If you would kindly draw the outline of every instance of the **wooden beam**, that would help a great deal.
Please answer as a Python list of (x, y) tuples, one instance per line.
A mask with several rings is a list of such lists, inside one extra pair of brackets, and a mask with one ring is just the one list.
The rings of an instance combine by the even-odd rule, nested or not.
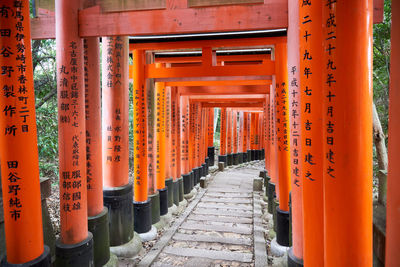
[(188, 0), (188, 5), (191, 7), (200, 7), (215, 6), (224, 5), (243, 4), (251, 4), (262, 3), (265, 1), (263, 0)]
[(212, 7), (208, 7), (199, 9), (195, 8), (191, 8), (171, 10), (154, 10), (139, 12), (131, 11), (107, 13), (101, 13), (99, 7), (86, 9), (81, 11), (79, 19), (80, 25), (80, 32), (82, 36), (136, 35), (177, 34), (199, 32), (216, 32), (271, 29), (286, 28), (288, 19), (287, 14), (287, 2), (284, 0), (269, 0), (267, 4), (255, 5), (239, 5)]
[[(191, 8), (137, 11), (130, 11), (102, 13), (100, 6), (95, 6), (79, 11), (79, 32), (81, 37), (124, 35), (152, 35), (173, 34), (215, 32), (254, 30), (278, 29), (287, 27), (287, 4), (285, 0), (270, 0), (267, 4), (255, 5), (239, 5), (199, 8)], [(51, 24), (41, 18), (36, 18), (36, 23), (32, 23), (32, 39), (36, 39), (55, 38), (54, 18)], [(42, 31), (47, 33), (45, 36)]]
[[(217, 81), (216, 85), (220, 85), (217, 83), (226, 81), (227, 82), (246, 81), (255, 80), (253, 81), (259, 80), (263, 80), (272, 81), (272, 76), (270, 75), (264, 75), (260, 76), (229, 76), (207, 77), (191, 77), (169, 78), (157, 78), (153, 80), (156, 82), (163, 82), (167, 83), (174, 82), (206, 82)], [(195, 86), (197, 85), (191, 84), (187, 85), (188, 86)], [(205, 84), (208, 85), (212, 85), (214, 84)], [(235, 85), (233, 84), (226, 84), (229, 85)], [(186, 86), (184, 85), (178, 85), (181, 86)]]
[(220, 95), (224, 94), (231, 95), (236, 95), (265, 94), (269, 94), (269, 86), (257, 85), (249, 85), (245, 86), (228, 86), (224, 87), (220, 86), (199, 86), (185, 87), (187, 86), (178, 87), (178, 92), (182, 95)]
[[(236, 62), (243, 61), (260, 61), (260, 62), (267, 59), (271, 59), (270, 54), (256, 54), (252, 55), (231, 55), (217, 56), (216, 58), (218, 63), (222, 62), (220, 61), (228, 62), (232, 61)], [(189, 63), (187, 62), (200, 63), (201, 61), (201, 57), (199, 56), (193, 56), (189, 57), (156, 57), (155, 59), (155, 63), (183, 63), (181, 62)]]
[[(185, 0), (167, 0), (167, 9), (157, 10), (133, 11), (126, 11), (107, 13), (102, 13), (100, 6), (96, 6), (85, 9), (79, 12), (79, 23), (80, 27), (79, 32), (81, 37), (97, 36), (126, 35), (145, 35), (217, 32), (273, 29), (288, 28), (288, 19), (287, 0), (272, 0), (265, 4), (249, 5), (236, 5), (200, 8), (188, 8)], [(31, 39), (55, 39), (55, 20), (54, 15), (50, 16), (42, 16), (31, 19)], [(374, 0), (374, 23), (381, 23), (383, 20), (383, 8), (384, 0)], [(160, 43), (160, 48), (167, 43)], [(146, 44), (136, 45), (139, 46), (146, 46)]]
[(146, 65), (146, 78), (159, 78), (182, 77), (204, 77), (227, 76), (250, 76), (275, 75), (275, 65), (274, 61), (266, 61), (265, 63), (256, 65), (251, 65), (251, 68), (247, 65), (243, 66), (241, 65), (219, 66), (201, 66), (187, 67), (161, 68), (157, 68), (155, 64), (150, 64)]
[(373, 20), (374, 24), (381, 23), (383, 22), (384, 6), (384, 0), (373, 0), (374, 4), (373, 15)]
[(206, 95), (197, 95), (189, 96), (189, 99), (194, 101), (199, 100), (208, 101), (206, 100), (212, 101), (216, 100), (221, 101), (219, 100), (223, 101), (232, 100), (237, 101), (242, 100), (240, 101), (245, 101), (250, 100), (248, 101), (257, 100), (263, 100), (264, 102), (266, 96), (265, 94), (261, 94), (243, 95), (231, 95), (225, 94), (227, 95), (214, 95), (210, 96)]
[(165, 9), (166, 7), (166, 0), (133, 0), (135, 1), (129, 0), (121, 0), (117, 1), (113, 0), (96, 0), (95, 2), (102, 7), (103, 12), (112, 12), (138, 10), (146, 10), (161, 9)]
[(207, 99), (201, 99), (191, 98), (190, 100), (194, 102), (214, 103), (248, 103), (250, 107), (252, 103), (262, 103), (266, 100), (265, 99), (259, 98), (242, 98), (244, 99), (236, 98), (231, 98), (223, 99), (213, 98), (209, 96), (210, 97), (207, 101)]
[(242, 85), (263, 85), (267, 86), (272, 84), (272, 80), (223, 80), (221, 81), (185, 81), (171, 82), (167, 82), (166, 81), (165, 86), (223, 86)]
[(210, 103), (204, 102), (203, 104), (202, 102), (202, 107), (217, 107), (236, 108), (241, 107), (246, 108), (250, 106), (260, 108), (264, 107), (262, 102), (258, 103), (233, 103), (235, 102), (229, 103)]
[(131, 51), (135, 49), (156, 50), (160, 51), (166, 50), (193, 49), (205, 47), (220, 48), (256, 48), (271, 47), (278, 43), (282, 43), (286, 42), (286, 36), (282, 36), (280, 37), (269, 37), (247, 38), (230, 39), (208, 40), (183, 41), (175, 42), (165, 42), (143, 43), (131, 43), (129, 48)]

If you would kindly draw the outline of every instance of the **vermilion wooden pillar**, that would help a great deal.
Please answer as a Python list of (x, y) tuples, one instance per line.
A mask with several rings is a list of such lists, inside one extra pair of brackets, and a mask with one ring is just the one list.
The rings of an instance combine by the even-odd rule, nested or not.
[(214, 137), (214, 108), (208, 108), (208, 138), (207, 147), (208, 145), (207, 155), (209, 159), (209, 166), (214, 166), (215, 156)]
[(227, 165), (230, 166), (232, 165), (232, 158), (233, 160), (232, 153), (232, 112), (231, 108), (227, 108), (227, 139), (226, 137), (227, 143)]
[(181, 156), (181, 123), (180, 125), (181, 117), (181, 110), (180, 97), (177, 91), (177, 87), (171, 87), (172, 93), (171, 97), (173, 101), (172, 102), (172, 116), (174, 120), (176, 126), (175, 135), (175, 139), (176, 165), (176, 170), (175, 174), (178, 179), (179, 183), (179, 202), (183, 201), (184, 199), (184, 189), (182, 165)]
[(256, 148), (256, 160), (260, 160), (261, 158), (261, 150), (262, 148), (260, 140), (261, 140), (262, 124), (261, 125), (262, 119), (262, 113), (258, 113), (260, 112), (256, 113), (256, 134), (255, 138)]
[(288, 82), (287, 59), (287, 48), (286, 43), (278, 43), (276, 46), (276, 59), (276, 96), (275, 100), (276, 104), (276, 108), (277, 136), (278, 140), (277, 144), (278, 150), (279, 193), (279, 207), (277, 207), (277, 243), (283, 246), (289, 246), (289, 193), (291, 189), (290, 176), (290, 142), (289, 138), (290, 134), (289, 119), (289, 105)]
[[(56, 258), (57, 264), (69, 264), (88, 265), (94, 260), (92, 251), (93, 241), (91, 233), (88, 233), (87, 214), (87, 192), (86, 169), (86, 146), (85, 123), (85, 104), (83, 54), (83, 40), (79, 37), (78, 28), (78, 9), (81, 8), (79, 1), (70, 2), (58, 0), (55, 2), (56, 26), (57, 75), (59, 129), (58, 133), (59, 143), (59, 166), (60, 188), (60, 210), (61, 232), (60, 239), (56, 245)], [(79, 259), (74, 259), (80, 255)]]
[(178, 171), (178, 162), (180, 162), (180, 158), (178, 156), (178, 146), (179, 148), (178, 136), (180, 133), (178, 130), (179, 123), (178, 110), (178, 103), (177, 92), (176, 88), (172, 87), (171, 88), (171, 169), (172, 177), (175, 179), (179, 179), (181, 175), (180, 170), (180, 168)]
[(303, 266), (303, 201), (302, 197), (303, 193), (303, 178), (302, 171), (303, 159), (301, 156), (301, 148), (304, 143), (301, 140), (301, 129), (302, 125), (300, 119), (302, 110), (300, 107), (301, 104), (300, 99), (301, 90), (300, 85), (300, 76), (301, 72), (300, 65), (299, 42), (300, 38), (299, 33), (299, 2), (296, 0), (289, 0), (289, 13), (288, 42), (288, 64), (289, 86), (290, 123), (291, 173), (291, 182), (292, 186), (291, 197), (291, 202), (292, 246), (288, 253), (288, 265), (295, 264), (298, 266)]
[(269, 102), (268, 110), (269, 120), (269, 163), (269, 177), (267, 194), (268, 200), (268, 211), (270, 214), (274, 214), (275, 199), (279, 201), (279, 184), (278, 182), (279, 174), (278, 170), (277, 147), (276, 117), (275, 98), (276, 97), (275, 88), (275, 79), (273, 76), (273, 81), (270, 87)]
[(129, 182), (129, 150), (128, 127), (129, 123), (128, 116), (128, 106), (129, 96), (127, 75), (128, 61), (127, 57), (128, 41), (126, 37), (102, 37), (103, 51), (103, 66), (102, 97), (102, 118), (103, 140), (103, 174), (104, 186), (107, 188), (126, 186)]
[(238, 125), (238, 152), (239, 162), (240, 164), (243, 163), (243, 138), (244, 128), (243, 119), (244, 121), (243, 111), (238, 111), (239, 122)]
[(226, 108), (221, 108), (220, 128), (220, 150), (218, 160), (220, 162), (224, 162), (224, 165), (227, 165), (227, 140), (226, 141), (227, 133), (227, 112)]
[(165, 83), (159, 82), (155, 82), (155, 102), (156, 106), (155, 111), (155, 145), (156, 153), (155, 157), (156, 171), (156, 186), (157, 190), (165, 189), (165, 164), (166, 159), (165, 156), (166, 139), (165, 122)]
[(190, 111), (189, 104), (189, 96), (180, 96), (180, 114), (181, 112), (180, 124), (181, 130), (180, 128), (181, 148), (181, 172), (183, 177), (184, 189), (184, 194), (188, 194), (192, 190), (190, 173), (189, 152), (189, 130), (190, 132), (189, 125), (189, 115)]
[(246, 162), (250, 161), (248, 150), (249, 145), (248, 126), (248, 120), (249, 114), (248, 112), (244, 112), (243, 115), (243, 161)]
[(173, 138), (171, 129), (172, 123), (172, 117), (171, 113), (172, 105), (172, 89), (168, 85), (165, 89), (165, 99), (164, 104), (165, 114), (164, 118), (165, 130), (165, 137), (166, 141), (164, 154), (165, 166), (165, 175), (166, 179), (165, 182), (168, 187), (169, 184), (171, 188), (169, 194), (168, 205), (172, 203), (178, 206), (179, 204), (179, 182), (177, 177), (175, 177), (174, 172), (176, 168), (175, 164), (172, 160), (173, 156), (172, 156), (175, 144), (173, 144)]
[(188, 133), (189, 139), (188, 151), (189, 161), (189, 171), (193, 171), (194, 172), (196, 158), (196, 154), (195, 135), (195, 104), (191, 101), (189, 99), (189, 119), (188, 117), (189, 123), (189, 135)]
[(42, 266), (51, 266), (49, 247), (44, 246), (42, 224), (41, 196), (40, 191), (35, 108), (35, 99), (33, 81), (33, 69), (30, 36), (29, 1), (1, 1), (0, 26), (1, 30), (0, 43), (0, 87), (2, 91), (0, 98), (2, 112), (0, 116), (0, 129), (2, 133), (0, 137), (0, 149), (2, 189), (4, 217), (5, 235), (7, 254), (2, 264), (27, 264), (23, 266), (32, 266), (32, 262)]
[(265, 166), (266, 174), (269, 180), (270, 170), (270, 128), (269, 122), (270, 120), (270, 116), (269, 112), (270, 106), (270, 95), (268, 94), (266, 95), (265, 96), (265, 101), (263, 105), (264, 109), (264, 129), (263, 127), (264, 132), (264, 136), (263, 140), (264, 144), (264, 148)]
[(141, 233), (148, 232), (151, 228), (151, 221), (150, 202), (148, 198), (148, 189), (147, 138), (147, 111), (146, 102), (147, 96), (145, 74), (145, 55), (144, 51), (135, 49), (133, 52), (133, 66), (134, 70), (133, 77), (133, 112), (134, 118), (133, 122), (134, 144), (134, 219), (134, 227), (136, 232)]
[(233, 110), (232, 113), (233, 121), (232, 125), (233, 135), (233, 145), (232, 149), (233, 155), (233, 164), (236, 165), (238, 164), (238, 141), (237, 124), (237, 111)]
[(256, 122), (256, 114), (253, 112), (251, 112), (250, 115), (250, 130), (249, 128), (250, 136), (250, 147), (251, 153), (250, 160), (255, 160), (255, 140)]
[[(166, 159), (167, 161), (166, 152), (166, 135), (165, 118), (166, 112), (165, 108), (166, 104), (166, 92), (165, 83), (161, 82), (155, 82), (155, 111), (154, 130), (155, 135), (154, 142), (155, 155), (154, 161), (155, 165), (156, 185), (157, 190), (159, 193), (159, 201), (156, 197), (152, 198), (152, 224), (159, 222), (158, 213), (162, 216), (168, 213), (169, 202), (173, 206), (173, 178), (166, 179)], [(156, 200), (159, 202), (160, 207), (158, 209)]]
[(86, 154), (87, 182), (88, 230), (93, 234), (94, 244), (94, 260), (96, 265), (104, 265), (109, 261), (110, 255), (109, 227), (108, 218), (108, 209), (103, 206), (103, 181), (102, 168), (103, 164), (102, 157), (101, 100), (100, 73), (99, 38), (95, 37), (84, 39), (84, 58), (85, 92), (85, 111), (86, 133)]
[(303, 192), (304, 262), (305, 266), (322, 266), (324, 261), (324, 244), (323, 227), (324, 223), (323, 188), (323, 159), (324, 157), (322, 147), (323, 141), (321, 132), (323, 128), (322, 121), (323, 112), (321, 99), (325, 98), (320, 88), (322, 82), (326, 82), (323, 77), (322, 71), (325, 66), (322, 57), (323, 53), (322, 40), (322, 29), (321, 24), (323, 23), (321, 9), (324, 4), (321, 2), (317, 2), (312, 5), (303, 5), (298, 1), (299, 9), (299, 20), (300, 30), (299, 34), (300, 42), (300, 53), (301, 57), (300, 61), (301, 101), (301, 138), (302, 144), (300, 158), (303, 159), (301, 172), (303, 177)]
[(100, 63), (99, 52), (99, 38), (88, 38), (84, 40), (84, 58), (85, 80), (85, 108), (86, 130), (87, 172), (88, 216), (93, 216), (97, 215), (103, 211), (103, 190), (102, 167), (101, 112), (100, 70), (99, 67)]
[(372, 153), (372, 42), (373, 0), (361, 0), (359, 1), (336, 1), (322, 6), (323, 14), (323, 38), (324, 56), (322, 81), (323, 87), (323, 109), (324, 119), (323, 123), (324, 161), (324, 196), (325, 266), (372, 266), (372, 260)]
[(171, 87), (166, 85), (165, 90), (165, 107), (164, 105), (165, 111), (164, 121), (165, 127), (165, 149), (164, 153), (165, 161), (165, 177), (168, 178), (173, 178), (172, 172), (171, 169), (172, 164), (171, 163), (171, 153), (172, 149), (171, 142), (172, 144), (171, 133)]
[(201, 174), (200, 164), (201, 166), (200, 157), (201, 152), (200, 149), (200, 131), (201, 115), (201, 111), (199, 106), (199, 102), (195, 102), (193, 106), (193, 127), (194, 137), (193, 135), (194, 143), (194, 159), (193, 168), (194, 176), (193, 185), (195, 185), (199, 182)]
[(398, 164), (399, 154), (400, 140), (398, 137), (400, 133), (400, 119), (398, 115), (400, 112), (400, 80), (397, 78), (400, 77), (400, 1), (393, 1), (391, 6), (392, 10), (391, 48), (391, 64), (390, 95), (389, 124), (389, 163), (387, 189), (387, 201), (386, 254), (386, 266), (393, 267), (398, 265), (398, 257), (400, 253), (400, 249), (399, 245), (400, 239), (400, 231), (399, 227), (400, 215), (400, 197), (398, 190), (400, 187), (400, 165)]
[[(270, 173), (271, 182), (274, 186), (278, 186), (277, 182), (278, 180), (279, 175), (277, 169), (278, 164), (277, 155), (277, 143), (276, 122), (276, 117), (275, 96), (275, 86), (271, 84), (270, 91), (270, 111), (269, 109), (270, 118), (269, 122), (270, 126)], [(278, 189), (276, 193), (278, 197), (279, 192)]]
[[(156, 95), (156, 91), (155, 84), (153, 79), (146, 79), (146, 92), (147, 100), (146, 98), (147, 116), (147, 163), (148, 191), (148, 195), (151, 202), (156, 194), (157, 190), (156, 171), (156, 131), (155, 127), (156, 121), (156, 103), (155, 99)], [(146, 63), (152, 60), (151, 53), (145, 53)]]
[[(103, 190), (104, 204), (109, 209), (110, 231), (110, 246), (118, 246), (128, 243), (133, 238), (133, 218), (132, 200), (133, 188), (129, 181), (129, 114), (128, 116), (129, 102), (128, 57), (128, 38), (119, 36), (117, 37), (102, 37), (102, 91), (101, 95), (102, 103), (102, 173), (104, 186)], [(124, 224), (118, 223), (121, 221), (125, 222)]]

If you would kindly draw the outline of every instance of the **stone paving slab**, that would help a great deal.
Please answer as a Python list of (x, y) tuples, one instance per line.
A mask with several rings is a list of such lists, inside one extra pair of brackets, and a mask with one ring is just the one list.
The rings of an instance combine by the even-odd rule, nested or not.
[(197, 215), (193, 214), (189, 216), (188, 219), (196, 221), (205, 221), (224, 222), (240, 223), (244, 224), (252, 224), (254, 219), (250, 218), (239, 217), (225, 216), (205, 215)]
[(224, 203), (231, 204), (229, 203), (246, 204), (252, 204), (252, 199), (241, 199), (223, 198), (219, 198), (203, 197), (202, 202), (209, 202)]
[(202, 191), (201, 191), (189, 205), (186, 210), (182, 213), (180, 218), (176, 221), (175, 222), (172, 227), (167, 230), (161, 238), (156, 244), (139, 263), (138, 266), (142, 267), (151, 265), (161, 252), (162, 250), (167, 244), (175, 233), (179, 227), (183, 222), (189, 215), (200, 200), (203, 195), (206, 192)]
[(211, 187), (211, 185), (210, 185), (207, 191), (207, 193), (239, 193), (243, 193), (243, 192), (247, 193), (252, 191), (252, 187), (251, 185), (251, 190), (247, 190), (245, 191), (238, 188), (237, 189), (231, 188), (227, 188), (222, 186), (220, 187)]
[(224, 225), (219, 225), (203, 224), (186, 222), (182, 224), (180, 228), (184, 229), (195, 230), (211, 231), (222, 232), (229, 232), (233, 233), (249, 235), (253, 232), (251, 228), (235, 226), (229, 225), (230, 226)]
[(167, 246), (163, 251), (165, 253), (177, 255), (182, 256), (190, 257), (207, 258), (217, 260), (222, 260), (237, 261), (247, 263), (252, 262), (253, 258), (253, 254), (249, 253), (232, 252), (224, 251), (215, 251), (203, 249), (185, 248), (179, 248)]
[[(253, 179), (259, 175), (261, 168), (248, 165), (244, 167), (227, 168), (224, 172), (217, 173), (211, 180), (204, 194), (200, 199), (196, 198), (196, 205), (192, 203), (190, 214), (186, 215), (184, 219), (180, 219), (180, 223), (169, 236), (169, 240), (163, 240), (163, 245), (158, 247), (157, 255), (145, 263), (155, 266), (201, 266), (267, 266), (266, 243), (264, 237), (264, 230), (262, 226), (261, 209), (261, 196), (259, 192), (253, 192)], [(141, 266), (149, 266), (142, 263)], [(152, 249), (150, 253), (155, 253)]]
[(218, 243), (229, 244), (240, 245), (244, 245), (248, 246), (252, 245), (252, 241), (251, 238), (229, 238), (217, 236), (213, 235), (214, 236), (195, 234), (191, 235), (179, 233), (176, 233), (173, 237), (174, 240), (183, 241), (199, 242)]
[(197, 206), (197, 208), (204, 208), (225, 209), (239, 210), (244, 211), (248, 211), (252, 209), (253, 207), (250, 205), (240, 206), (242, 205), (229, 205), (221, 203), (216, 204), (208, 203), (199, 203)]
[(198, 209), (193, 211), (194, 214), (209, 215), (219, 215), (237, 217), (241, 217), (252, 218), (253, 216), (252, 212), (243, 212), (233, 211), (218, 209)]
[(231, 198), (252, 198), (252, 194), (250, 193), (220, 193), (214, 192), (216, 193), (211, 192), (207, 192), (207, 196), (209, 197), (216, 198), (220, 197)]

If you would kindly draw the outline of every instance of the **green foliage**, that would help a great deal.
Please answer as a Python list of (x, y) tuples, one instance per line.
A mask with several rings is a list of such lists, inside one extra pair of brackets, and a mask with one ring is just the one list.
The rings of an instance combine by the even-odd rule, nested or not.
[(55, 178), (58, 176), (58, 164), (56, 159), (58, 158), (58, 129), (57, 110), (56, 87), (56, 63), (55, 40), (34, 40), (32, 43), (32, 49), (34, 76), (34, 81), (36, 104), (36, 110), (37, 132), (39, 159), (40, 175)]
[(374, 100), (384, 133), (387, 134), (388, 124), (389, 93), (390, 62), (390, 48), (391, 14), (391, 0), (385, 0), (384, 7), (384, 18), (383, 23), (375, 24), (373, 28), (373, 32), (374, 36), (373, 41), (373, 78), (374, 96)]

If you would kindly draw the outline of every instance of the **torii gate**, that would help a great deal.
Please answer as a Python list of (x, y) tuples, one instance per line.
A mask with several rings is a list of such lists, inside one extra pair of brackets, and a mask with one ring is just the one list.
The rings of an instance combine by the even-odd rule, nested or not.
[[(325, 212), (322, 216), (315, 207), (305, 205), (304, 222), (309, 218), (311, 222), (304, 226), (304, 237), (312, 224), (324, 234), (324, 241), (309, 239), (294, 243), (292, 261), (304, 258), (300, 243), (304, 244), (304, 257), (305, 265), (315, 261), (327, 266), (344, 264), (357, 265), (362, 264), (371, 265), (371, 207), (371, 187), (365, 181), (371, 180), (370, 160), (372, 144), (370, 138), (370, 115), (371, 91), (364, 88), (369, 88), (371, 59), (366, 55), (370, 52), (372, 11), (376, 22), (380, 20), (379, 8), (383, 1), (374, 1), (377, 8), (373, 8), (372, 1), (335, 1), (319, 10), (303, 2), (298, 11), (303, 17), (290, 16), (298, 6), (297, 1), (289, 1), (289, 10), (284, 1), (274, 1), (252, 5), (240, 5), (208, 7), (199, 13), (196, 8), (202, 4), (183, 1), (166, 1), (163, 6), (147, 4), (140, 9), (160, 9), (140, 12), (115, 10), (101, 2), (100, 6), (88, 7), (78, 11), (82, 7), (78, 1), (72, 3), (56, 0), (55, 15), (50, 13), (32, 20), (32, 38), (57, 38), (59, 82), (59, 100), (64, 96), (64, 101), (59, 103), (60, 123), (70, 123), (74, 128), (60, 127), (60, 178), (69, 179), (68, 173), (76, 178), (75, 189), (69, 192), (67, 185), (61, 193), (79, 195), (79, 202), (64, 198), (62, 220), (62, 236), (58, 251), (81, 248), (79, 253), (84, 255), (78, 263), (89, 264), (91, 252), (84, 249), (91, 247), (92, 239), (87, 229), (86, 180), (77, 174), (86, 172), (77, 155), (85, 156), (85, 145), (80, 127), (84, 122), (83, 59), (84, 48), (82, 38), (90, 37), (150, 34), (289, 28), (287, 51), (291, 67), (282, 62), (274, 69), (278, 75), (292, 72), (291, 81), (299, 74), (302, 88), (301, 99), (306, 111), (320, 99), (308, 98), (307, 86), (320, 84), (317, 80), (308, 78), (314, 73), (326, 74), (328, 81), (323, 88), (329, 97), (322, 101), (322, 107), (332, 119), (327, 121), (325, 137), (328, 143), (322, 145), (329, 157), (314, 157), (326, 166), (323, 201), (319, 191), (311, 190), (314, 186), (304, 179), (299, 181), (305, 194), (307, 186), (311, 191), (305, 195), (310, 204), (323, 202)], [(32, 154), (29, 160), (14, 154), (20, 147), (22, 155), (27, 144), (35, 151), (35, 136), (34, 123), (20, 124), (13, 115), (12, 110), (4, 113), (1, 121), (6, 133), (1, 139), (2, 144), (2, 167), (3, 195), (9, 197), (8, 186), (21, 186), (21, 190), (29, 187), (31, 194), (26, 191), (14, 191), (23, 195), (22, 206), (15, 198), (6, 211), (6, 232), (20, 234), (7, 241), (9, 263), (24, 263), (34, 261), (48, 261), (48, 255), (41, 239), (41, 227), (38, 183), (31, 179), (20, 179), (12, 169), (18, 168), (19, 173), (31, 176), (33, 170), (37, 171), (37, 155)], [(135, 64), (134, 81), (139, 101), (135, 107), (139, 145), (135, 167), (146, 166), (146, 142), (142, 142), (146, 132), (146, 114), (144, 110), (144, 78), (173, 78), (188, 75), (185, 71), (154, 67), (144, 68), (145, 54), (137, 47), (134, 53)], [(9, 11), (19, 15), (12, 18), (1, 14), (2, 28), (1, 43), (11, 53), (21, 53), (27, 61), (28, 71), (21, 69), (22, 75), (29, 71), (30, 53), (29, 45), (17, 51), (17, 46), (30, 32), (28, 10), (26, 2), (16, 1), (16, 6), (3, 6)], [(389, 191), (388, 198), (388, 250), (387, 254), (388, 264), (395, 262), (394, 244), (400, 239), (394, 230), (396, 226), (396, 199), (395, 192)], [(193, 66), (188, 68), (199, 76), (205, 76), (210, 69), (214, 74), (230, 76), (229, 72), (243, 71), (247, 75), (262, 74), (272, 66), (262, 63), (263, 67), (251, 69), (229, 65), (222, 68)], [(280, 112), (277, 116), (281, 122), (287, 111), (276, 99), (293, 102), (296, 98), (289, 99), (287, 78), (277, 79), (273, 84), (277, 85), (271, 93), (271, 109)], [(31, 74), (27, 74), (27, 79), (17, 80), (9, 67), (16, 67), (17, 61), (8, 62), (6, 50), (1, 47), (2, 86), (27, 82), (31, 100), (33, 95)], [(142, 169), (136, 178), (135, 195), (137, 202), (147, 202), (146, 168)], [(296, 53), (290, 54), (299, 48), (303, 52), (307, 51), (319, 55), (328, 62), (331, 72), (323, 71), (320, 63), (308, 62), (311, 58), (307, 55), (301, 63)], [(396, 29), (400, 10), (398, 3), (393, 2), (393, 58), (397, 55), (399, 44)], [(79, 102), (69, 101), (61, 88), (64, 79), (79, 82), (74, 86)], [(319, 115), (298, 109), (298, 113), (302, 112), (300, 137), (311, 144), (317, 139), (306, 140), (307, 122)], [(391, 104), (392, 126), (389, 153), (393, 163), (397, 153), (393, 148), (396, 127), (395, 105)], [(288, 178), (278, 182), (280, 202), (286, 210), (287, 183)], [(315, 150), (301, 149), (307, 164), (313, 165), (312, 157)], [(346, 136), (357, 136), (360, 140), (349, 150)], [(303, 169), (304, 177), (313, 182), (314, 168)], [(19, 105), (19, 111), (29, 110), (33, 113), (33, 101)], [(391, 164), (389, 171), (389, 185), (395, 180), (395, 164)], [(36, 222), (27, 227), (25, 218), (31, 211)], [(330, 19), (333, 13), (336, 22), (320, 27), (322, 19)], [(122, 38), (114, 43), (115, 47), (127, 47), (127, 40)], [(23, 238), (35, 244), (36, 250), (32, 250), (24, 244)], [(23, 31), (16, 40), (11, 40), (11, 31)], [(323, 42), (327, 51), (319, 51), (314, 42)], [(19, 138), (16, 125), (21, 126), (21, 131), (30, 138)], [(283, 43), (276, 46), (277, 53), (286, 54)], [(278, 126), (280, 139), (289, 140), (281, 133), (288, 129)], [(61, 158), (65, 154), (76, 154), (71, 161)], [(216, 23), (219, 14), (225, 14), (229, 18)], [(393, 78), (399, 68), (394, 63), (391, 67)], [(392, 78), (391, 91), (395, 92), (398, 85)], [(301, 22), (300, 33), (290, 30)], [(11, 105), (10, 99), (3, 96), (3, 105)], [(311, 31), (322, 39), (316, 41), (309, 35)], [(331, 38), (333, 33), (328, 27), (337, 28), (337, 36)], [(17, 22), (22, 22), (25, 27), (13, 29)], [(81, 72), (75, 75), (75, 67), (71, 62), (76, 63)], [(64, 109), (69, 104), (74, 106), (74, 112)], [(347, 224), (349, 219), (355, 219), (358, 224)], [(20, 166), (19, 162), (27, 162), (33, 166)], [(342, 87), (355, 89), (351, 91), (337, 90)], [(354, 125), (345, 125), (344, 116)], [(73, 214), (68, 215), (69, 207), (75, 207)], [(204, 49), (204, 54), (211, 55), (212, 50)], [(353, 114), (353, 106), (357, 106), (359, 113)], [(331, 208), (340, 208), (347, 207), (351, 212)], [(158, 23), (150, 23), (155, 17), (160, 19)], [(320, 133), (312, 131), (309, 136), (314, 137)], [(278, 157), (280, 162), (286, 161), (288, 157)], [(20, 252), (31, 251), (22, 258)], [(71, 150), (72, 145), (79, 148), (75, 152)], [(299, 43), (290, 41), (299, 37)], [(289, 170), (278, 169), (279, 174)], [(295, 89), (291, 82), (289, 90)], [(17, 145), (21, 140), (25, 146)], [(352, 179), (338, 179), (347, 176)], [(351, 211), (358, 211), (357, 217)], [(347, 194), (338, 194), (342, 190)], [(12, 172), (12, 179), (7, 179)], [(90, 206), (100, 204), (93, 202)]]

